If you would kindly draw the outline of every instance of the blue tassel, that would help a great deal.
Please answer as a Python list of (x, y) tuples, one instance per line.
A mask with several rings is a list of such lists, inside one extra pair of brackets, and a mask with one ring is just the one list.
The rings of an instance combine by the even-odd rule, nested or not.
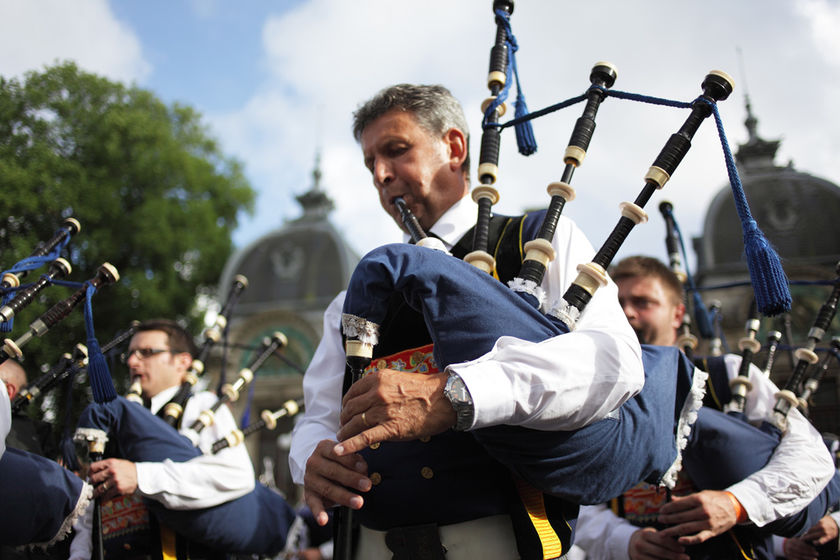
[(749, 227), (744, 234), (745, 252), (749, 265), (750, 276), (755, 294), (756, 302), (761, 313), (768, 316), (774, 316), (789, 311), (792, 305), (792, 299), (788, 286), (788, 281), (777, 253), (773, 249), (769, 242), (758, 227), (755, 221), (751, 220)]
[(80, 468), (74, 442), (70, 434), (65, 434), (60, 441), (60, 449), (63, 465), (71, 471), (78, 472)]
[(693, 299), (694, 315), (696, 326), (702, 338), (708, 340), (712, 338), (714, 333), (711, 320), (707, 309), (704, 304), (700, 295), (698, 292), (693, 292)]
[(96, 290), (93, 285), (87, 283), (85, 310), (85, 322), (87, 338), (88, 356), (88, 364), (87, 368), (89, 380), (95, 402), (100, 403), (114, 400), (117, 395), (108, 366), (94, 333), (91, 299)]
[[(524, 121), (515, 125), (515, 131), (519, 153), (526, 156), (533, 154), (537, 151), (537, 145), (534, 135), (531, 121)], [(515, 118), (523, 117), (529, 114), (524, 97), (520, 92), (515, 102)]]
[[(511, 75), (515, 78), (517, 90), (517, 98), (514, 103), (515, 111), (515, 119), (527, 116), (529, 114), (519, 79), (515, 55), (519, 47), (510, 25), (509, 14), (502, 10), (496, 10), (495, 13), (505, 27), (509, 51), (508, 64), (506, 70), (507, 79), (503, 90), (497, 98), (497, 102), (502, 102), (507, 96), (511, 83)], [(526, 156), (533, 154), (538, 150), (530, 119), (515, 125), (515, 131), (519, 153)]]
[[(7, 321), (0, 322), (0, 332), (4, 332), (7, 333), (13, 331), (14, 317), (12, 317)], [(2, 302), (2, 306), (4, 306), (10, 302), (13, 299), (16, 289), (10, 288), (7, 292), (3, 294)]]
[(742, 225), (747, 263), (759, 312), (766, 316), (774, 316), (790, 310), (792, 303), (788, 280), (785, 274), (779, 257), (751, 215), (746, 197), (724, 131), (722, 121), (716, 104), (711, 104), (723, 150), (736, 208)]

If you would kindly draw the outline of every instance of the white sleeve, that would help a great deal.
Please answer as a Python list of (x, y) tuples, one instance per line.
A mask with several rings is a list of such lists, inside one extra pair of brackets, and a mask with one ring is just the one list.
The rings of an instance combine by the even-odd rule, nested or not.
[[(810, 503), (826, 485), (834, 474), (835, 470), (831, 456), (819, 433), (798, 410), (793, 409), (788, 416), (788, 427), (768, 463), (760, 470), (727, 489), (739, 500), (747, 512), (750, 520), (757, 526), (762, 526), (772, 521), (799, 511)], [(748, 374), (754, 388), (748, 392), (745, 407), (745, 414), (751, 422), (767, 421), (771, 419), (778, 388), (752, 363)], [(726, 355), (725, 360), (730, 380), (736, 376), (741, 362), (740, 356)]]
[(5, 451), (5, 441), (11, 426), (11, 411), (10, 402), (5, 384), (0, 379), (0, 458)]
[[(618, 303), (617, 288), (610, 279), (608, 284), (598, 290), (586, 308), (573, 331), (541, 342), (533, 343), (510, 337), (502, 337), (488, 354), (469, 362), (450, 365), (448, 369), (462, 377), (474, 402), (475, 410), (474, 428), (503, 424), (517, 425), (540, 430), (569, 430), (579, 428), (604, 417), (640, 391), (644, 382), (640, 344)], [(591, 261), (594, 251), (584, 235), (571, 220), (561, 218), (553, 243), (557, 257), (550, 265), (543, 282), (549, 307), (559, 299), (577, 276), (576, 265)]]
[(340, 321), (344, 298), (343, 291), (330, 304), (324, 314), (323, 329), (323, 336), (303, 377), (303, 385), (305, 408), (301, 418), (293, 429), (289, 459), (290, 472), (295, 483), (302, 484), (306, 466), (306, 462), (319, 442), (326, 439), (334, 440), (339, 427), (339, 414), (345, 366), (345, 353), (341, 344)]
[(575, 544), (584, 550), (587, 554), (587, 558), (602, 560), (623, 560), (628, 558), (628, 554), (630, 538), (639, 528), (618, 516), (605, 504), (590, 506), (581, 506), (575, 530)]
[[(255, 483), (255, 474), (246, 448), (243, 444), (221, 450), (218, 454), (202, 455), (185, 462), (174, 462), (168, 459), (158, 463), (136, 462), (139, 493), (146, 497), (158, 501), (166, 508), (176, 510), (191, 510), (215, 506), (240, 497), (253, 490)], [(199, 446), (207, 449), (218, 439), (226, 435), (236, 428), (236, 423), (228, 406), (222, 406), (216, 411), (214, 424), (201, 431)], [(191, 397), (184, 412), (183, 425), (188, 427), (200, 412), (212, 406), (216, 398), (212, 393), (203, 392)]]
[(69, 551), (69, 560), (89, 560), (93, 557), (92, 534), (92, 530), (93, 510), (95, 506), (95, 501), (91, 500), (83, 515), (76, 519), (72, 526), (74, 531)]

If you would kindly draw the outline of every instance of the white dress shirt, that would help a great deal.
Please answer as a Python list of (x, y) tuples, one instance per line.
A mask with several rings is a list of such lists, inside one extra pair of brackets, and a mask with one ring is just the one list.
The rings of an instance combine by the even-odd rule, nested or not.
[(5, 451), (5, 440), (10, 430), (11, 424), (11, 411), (10, 402), (5, 384), (1, 379), (0, 382), (0, 458)]
[[(610, 280), (606, 286), (597, 291), (572, 332), (536, 343), (509, 337), (501, 337), (490, 352), (473, 361), (448, 366), (447, 370), (462, 376), (474, 401), (475, 413), (473, 428), (505, 424), (544, 430), (572, 430), (600, 419), (640, 391), (644, 381), (640, 346), (618, 303), (616, 285)], [(306, 407), (302, 418), (294, 429), (290, 453), (290, 469), (295, 482), (302, 485), (306, 462), (320, 440), (336, 439), (345, 361), (345, 353), (341, 343), (340, 320), (344, 297), (343, 291), (329, 306), (324, 315), (324, 334), (304, 377), (303, 385)], [(594, 250), (583, 234), (571, 220), (561, 216), (552, 244), (558, 257), (549, 266), (542, 283), (548, 307), (561, 297), (577, 275), (575, 267), (592, 259)], [(468, 196), (451, 207), (430, 230), (450, 249), (476, 221), (476, 206)], [(490, 301), (487, 312), (493, 312)]]
[[(751, 522), (759, 526), (799, 511), (811, 502), (825, 486), (834, 474), (834, 465), (819, 432), (794, 408), (788, 417), (788, 428), (767, 464), (760, 470), (726, 489), (734, 495), (745, 509)], [(576, 528), (575, 543), (586, 551), (589, 557), (604, 560), (628, 558), (628, 548), (631, 535), (640, 528), (614, 514), (606, 505), (581, 506)], [(747, 394), (744, 412), (750, 422), (771, 421), (778, 388), (756, 366), (750, 365), (749, 378), (754, 387)], [(729, 380), (737, 376), (741, 361), (740, 356), (730, 354), (724, 357)]]
[[(225, 448), (216, 454), (205, 454), (185, 462), (174, 462), (168, 459), (161, 462), (136, 462), (138, 490), (142, 496), (158, 501), (168, 509), (187, 510), (211, 507), (245, 495), (254, 488), (255, 476), (250, 458), (244, 445)], [(199, 449), (209, 449), (214, 442), (238, 428), (228, 406), (222, 406), (216, 411), (214, 424), (203, 429), (199, 435)], [(185, 406), (181, 425), (183, 433), (196, 420), (201, 412), (212, 407), (218, 398), (214, 393), (203, 391), (192, 396)], [(177, 392), (178, 386), (163, 391), (151, 399), (151, 412), (156, 414)]]

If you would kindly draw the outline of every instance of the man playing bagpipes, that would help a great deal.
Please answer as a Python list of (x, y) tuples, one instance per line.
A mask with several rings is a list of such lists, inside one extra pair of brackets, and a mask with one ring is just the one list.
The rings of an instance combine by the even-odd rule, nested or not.
[[(687, 477), (681, 477), (672, 499), (670, 494), (649, 484), (641, 483), (609, 504), (581, 508), (576, 531), (576, 543), (592, 557), (605, 560), (630, 558), (636, 560), (705, 558), (773, 558), (769, 533), (756, 531), (753, 527), (739, 525), (736, 531), (728, 533), (738, 523), (748, 522), (760, 527), (782, 516), (793, 514), (809, 503), (820, 487), (820, 477), (814, 473), (812, 466), (824, 463), (825, 449), (819, 432), (798, 412), (789, 416), (789, 428), (782, 436), (769, 463), (760, 470), (723, 490), (696, 491)], [(675, 273), (658, 260), (650, 257), (629, 257), (618, 263), (610, 272), (618, 287), (619, 302), (642, 343), (675, 346), (685, 310), (682, 285)], [(706, 365), (710, 375), (704, 404), (719, 410), (729, 403), (729, 382), (739, 374), (741, 356), (728, 355)], [(769, 419), (778, 389), (756, 366), (751, 365), (749, 379), (752, 385), (746, 396), (745, 415), (747, 421), (758, 423)], [(709, 471), (725, 468), (719, 462), (709, 461), (704, 467)], [(700, 534), (714, 537), (697, 549)]]
[[(578, 503), (598, 503), (622, 492), (640, 480), (671, 482), (680, 466), (680, 449), (696, 436), (691, 426), (698, 413), (705, 378), (675, 348), (644, 348), (646, 382), (641, 394), (619, 406), (633, 391), (639, 364), (638, 344), (622, 313), (616, 314), (617, 293), (608, 276), (572, 329), (534, 307), (530, 294), (521, 297), (486, 274), (439, 251), (407, 245), (387, 245), (368, 254), (358, 265), (348, 290), (325, 313), (325, 336), (303, 382), (308, 413), (293, 435), (290, 463), (295, 480), (304, 484), (306, 500), (318, 520), (325, 521), (324, 507), (339, 504), (358, 510), (361, 525), (356, 557), (445, 558), (556, 558), (568, 550)], [(443, 119), (420, 116), (431, 104), (422, 87), (398, 86), (385, 90), (356, 113), (356, 132), (385, 210), (397, 216), (395, 198), (403, 197), (424, 228), (448, 241), (453, 254), (463, 254), (457, 242), (469, 226), (456, 227), (459, 202), (466, 193), (465, 134)], [(551, 245), (555, 256), (541, 285), (550, 301), (572, 282), (574, 265), (586, 262), (593, 251), (568, 220), (561, 218)], [(512, 280), (522, 259), (521, 242), (535, 238), (534, 218), (502, 223), (489, 246), (496, 248), (496, 273), (501, 280)], [(343, 298), (342, 322), (348, 350), (371, 348), (373, 372), (348, 388), (339, 413), (344, 353), (336, 326)], [(447, 92), (435, 89), (434, 99), (444, 99)], [(397, 369), (432, 373), (425, 375), (401, 373)]]
[[(248, 497), (257, 490), (271, 491), (255, 487), (254, 471), (245, 446), (235, 446), (214, 454), (202, 454), (218, 439), (237, 427), (229, 408), (222, 405), (215, 413), (215, 422), (199, 434), (198, 448), (153, 414), (159, 414), (180, 387), (196, 353), (192, 338), (174, 321), (158, 319), (144, 322), (138, 326), (123, 357), (133, 381), (139, 381), (142, 397), (148, 408), (121, 398), (91, 405), (81, 416), (77, 439), (93, 430), (107, 430), (115, 455), (90, 464), (90, 479), (102, 504), (103, 537), (108, 558), (175, 554), (179, 558), (223, 558), (228, 551), (217, 541), (208, 542), (183, 529), (181, 523), (191, 523), (198, 531), (212, 533), (222, 521), (199, 517)], [(178, 430), (183, 431), (204, 411), (210, 408), (219, 399), (214, 393), (204, 391), (193, 394), (186, 403)], [(277, 540), (282, 541), (294, 515), (279, 495), (276, 500), (281, 506), (275, 522), (282, 530)], [(73, 558), (89, 556), (90, 535), (80, 535), (76, 540), (81, 543)], [(176, 527), (169, 527), (166, 522), (174, 519)], [(195, 512), (196, 522), (190, 521), (190, 512)], [(137, 549), (145, 544), (150, 550)], [(245, 531), (258, 529), (246, 526)]]
[[(534, 529), (525, 501), (542, 499), (541, 494), (519, 483), (464, 430), (485, 425), (510, 424), (541, 429), (576, 428), (604, 416), (640, 389), (643, 378), (639, 346), (617, 303), (615, 286), (611, 283), (596, 296), (576, 332), (535, 343), (509, 338), (474, 363), (452, 365), (449, 372), (438, 372), (430, 362), (430, 340), (421, 316), (404, 305), (395, 308), (392, 323), (385, 329), (374, 361), (384, 366), (353, 387), (354, 400), (369, 405), (352, 418), (339, 413), (345, 359), (339, 326), (343, 294), (325, 312), (324, 336), (303, 380), (307, 411), (293, 433), (290, 464), (295, 481), (304, 484), (306, 500), (318, 520), (326, 521), (325, 508), (338, 503), (360, 509), (362, 529), (356, 557), (372, 559), (387, 553), (385, 540), (411, 538), (409, 527), (431, 524), (451, 558), (507, 558), (528, 555), (542, 538), (567, 548), (575, 507), (547, 496), (548, 526)], [(423, 227), (441, 238), (454, 255), (464, 255), (477, 210), (470, 200), (466, 122), (459, 104), (444, 87), (401, 85), (383, 91), (356, 112), (355, 130), (383, 209), (400, 224), (393, 198), (402, 196)], [(556, 297), (574, 276), (574, 265), (591, 257), (593, 248), (572, 221), (562, 217), (553, 243), (558, 257), (550, 266), (543, 287)], [(521, 244), (540, 225), (534, 217), (499, 219), (493, 240), (500, 277), (510, 281), (521, 264)], [(366, 427), (380, 439), (395, 440), (357, 454), (338, 458), (334, 445)], [(465, 383), (472, 398), (469, 413), (456, 421), (455, 409), (444, 391), (447, 381)], [(426, 375), (394, 371), (398, 369), (421, 371)], [(491, 318), (493, 309), (482, 310)]]

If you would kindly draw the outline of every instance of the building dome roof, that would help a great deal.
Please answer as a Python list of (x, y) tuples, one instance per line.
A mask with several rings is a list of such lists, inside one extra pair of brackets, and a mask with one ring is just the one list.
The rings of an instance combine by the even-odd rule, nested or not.
[[(748, 101), (746, 123), (750, 139), (739, 147), (736, 157), (742, 184), (754, 218), (781, 258), (786, 270), (829, 266), (832, 270), (840, 255), (840, 187), (826, 180), (796, 170), (791, 163), (786, 166), (776, 166), (773, 161), (780, 141), (766, 141), (756, 134), (757, 121), (752, 115)], [(698, 278), (737, 276), (744, 276), (746, 272), (742, 231), (730, 187), (726, 185), (715, 197), (707, 210), (702, 237), (695, 239), (695, 248), (698, 255)]]
[(342, 236), (328, 220), (328, 216), (333, 207), (333, 202), (320, 188), (320, 171), (317, 165), (313, 172), (314, 184), (310, 190), (296, 198), (303, 208), (303, 215), (264, 235), (232, 256), (226, 266), (219, 284), (219, 297), (222, 302), (235, 275), (240, 274), (248, 278), (249, 284), (237, 303), (235, 315), (241, 316), (274, 309), (321, 310), (346, 286), (359, 258), (345, 242)]

